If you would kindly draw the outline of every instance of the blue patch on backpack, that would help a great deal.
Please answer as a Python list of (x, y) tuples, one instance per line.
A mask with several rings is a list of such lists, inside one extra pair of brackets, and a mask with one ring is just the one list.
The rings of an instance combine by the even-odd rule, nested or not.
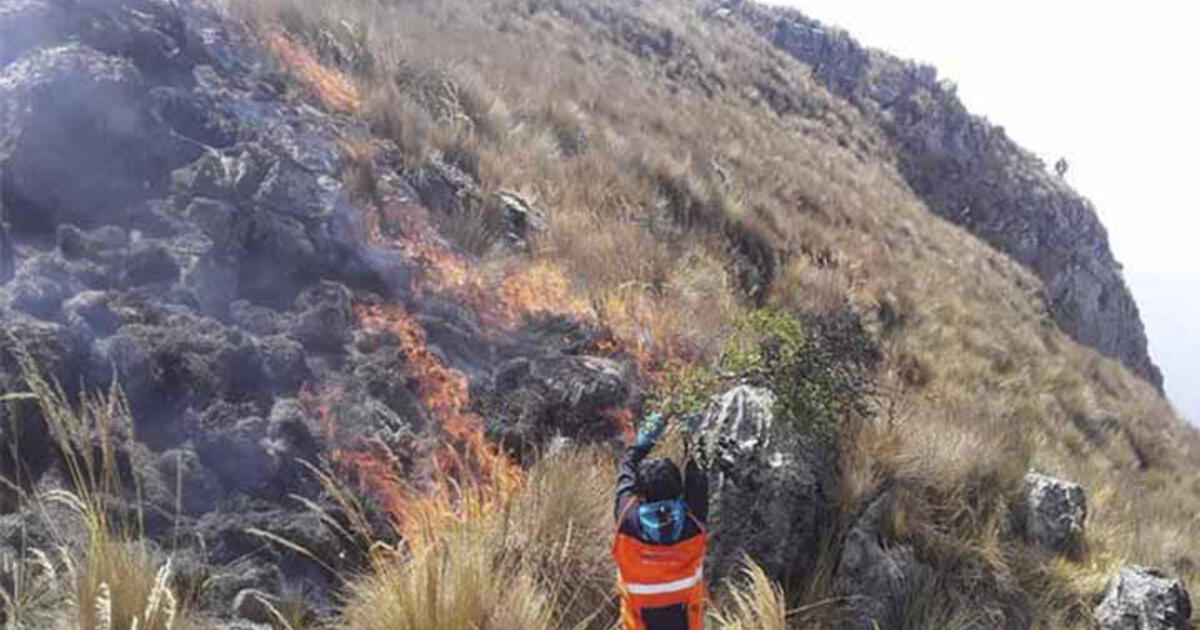
[(673, 499), (639, 505), (638, 515), (642, 530), (652, 542), (662, 544), (670, 544), (678, 541), (681, 536), (686, 517), (686, 503), (681, 499)]

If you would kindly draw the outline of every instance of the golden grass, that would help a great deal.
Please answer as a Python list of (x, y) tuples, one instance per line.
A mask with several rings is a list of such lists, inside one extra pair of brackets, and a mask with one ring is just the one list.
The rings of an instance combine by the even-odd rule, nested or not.
[(728, 602), (724, 607), (714, 610), (712, 614), (712, 625), (717, 630), (787, 630), (789, 626), (787, 622), (788, 613), (784, 594), (779, 585), (771, 581), (762, 568), (748, 560), (740, 582), (731, 588), (727, 598)]
[(86, 539), (78, 551), (71, 546), (79, 541), (62, 540), (62, 576), (67, 582), (70, 624), (77, 630), (110, 630), (127, 628), (141, 630), (177, 630), (187, 623), (182, 604), (170, 585), (171, 563), (157, 558), (146, 540), (140, 539), (140, 516), (129, 519), (112, 516), (112, 497), (136, 495), (135, 480), (122, 479), (116, 455), (122, 440), (130, 439), (130, 414), (122, 392), (115, 384), (107, 393), (83, 393), (81, 402), (74, 406), (60, 385), (47, 381), (19, 345), (15, 351), (30, 395), (35, 401), (58, 450), (70, 487), (54, 490), (33, 498), (37, 502), (60, 504), (76, 512), (86, 524)]
[(349, 598), (339, 625), (349, 630), (418, 630), (426, 628), (472, 628), (517, 629), (606, 627), (616, 615), (612, 602), (612, 572), (607, 555), (612, 533), (611, 494), (612, 460), (592, 450), (569, 452), (540, 461), (519, 489), (489, 485), (461, 485), (453, 496), (435, 494), (415, 502), (412, 517), (404, 524), (405, 549), (388, 554), (377, 554), (371, 574), (348, 585)]
[(549, 630), (554, 627), (552, 600), (530, 573), (506, 560), (497, 558), (498, 533), (490, 521), (478, 520), (459, 524), (441, 533), (437, 541), (418, 550), (409, 558), (380, 564), (370, 576), (352, 585), (340, 626), (348, 630), (428, 630), (490, 628), (497, 630)]

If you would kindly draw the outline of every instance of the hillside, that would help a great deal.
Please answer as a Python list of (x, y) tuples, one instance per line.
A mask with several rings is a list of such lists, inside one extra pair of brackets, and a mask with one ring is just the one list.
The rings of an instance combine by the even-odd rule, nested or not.
[(1140, 613), (1144, 628), (1185, 628), (1193, 616), (1186, 594), (1200, 586), (1200, 439), (1166, 404), (1135, 306), (1090, 205), (996, 128), (969, 114), (935, 73), (873, 51), (794, 12), (709, 0), (226, 0), (0, 0), (0, 461), (4, 620), (12, 627), (123, 630), (310, 628), (607, 628), (616, 620), (608, 549), (616, 452), (646, 410), (702, 419), (695, 434), (673, 429), (663, 449), (710, 454), (714, 512), (708, 568), (715, 628), (1114, 628)]

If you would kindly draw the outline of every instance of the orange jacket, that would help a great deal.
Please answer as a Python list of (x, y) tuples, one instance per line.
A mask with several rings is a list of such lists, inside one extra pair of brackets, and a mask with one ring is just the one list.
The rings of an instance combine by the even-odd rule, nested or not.
[[(701, 530), (700, 534), (669, 545), (647, 543), (619, 530), (620, 518), (613, 546), (613, 556), (618, 569), (618, 585), (621, 601), (621, 622), (624, 630), (699, 630), (703, 629), (704, 607), (706, 592), (702, 574), (708, 539), (702, 525), (696, 521)], [(686, 618), (686, 626), (681, 625)]]

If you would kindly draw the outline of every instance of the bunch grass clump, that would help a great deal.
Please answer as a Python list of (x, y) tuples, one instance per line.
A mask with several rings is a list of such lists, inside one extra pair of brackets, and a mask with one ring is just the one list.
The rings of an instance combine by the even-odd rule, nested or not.
[[(171, 561), (162, 561), (142, 536), (139, 493), (136, 480), (121, 470), (119, 452), (123, 442), (131, 439), (130, 410), (120, 387), (115, 383), (105, 392), (81, 392), (75, 404), (62, 386), (45, 378), (28, 354), (18, 347), (16, 354), (28, 391), (25, 398), (34, 402), (51, 436), (69, 486), (44, 492), (33, 498), (35, 509), (48, 510), (49, 505), (63, 506), (83, 520), (86, 534), (83, 541), (62, 540), (61, 571), (53, 571), (51, 562), (38, 562), (44, 575), (61, 578), (67, 594), (70, 622), (75, 630), (177, 630), (184, 625), (185, 611), (171, 585)], [(123, 500), (131, 500), (138, 510), (132, 517), (112, 508)]]

